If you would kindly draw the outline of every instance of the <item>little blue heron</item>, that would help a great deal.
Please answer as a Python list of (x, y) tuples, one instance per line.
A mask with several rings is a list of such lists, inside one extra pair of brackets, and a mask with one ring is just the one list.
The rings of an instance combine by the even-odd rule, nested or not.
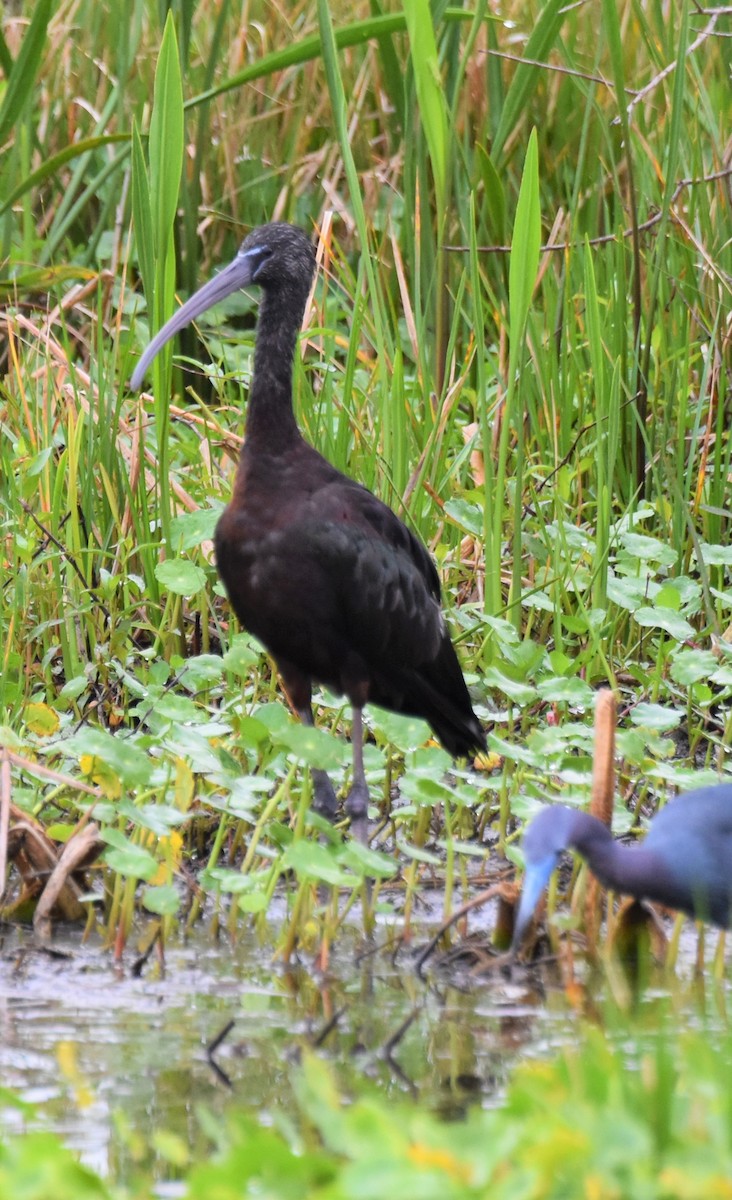
[[(363, 486), (338, 471), (302, 438), (293, 413), (292, 376), (295, 347), (315, 269), (314, 247), (302, 230), (285, 223), (272, 223), (253, 230), (232, 262), (188, 299), (152, 340), (134, 371), (130, 387), (138, 389), (154, 356), (182, 327), (236, 290), (254, 284), (262, 288), (245, 438), (231, 500), (218, 522), (215, 535), (216, 564), (233, 608), (242, 625), (255, 635), (273, 656), (293, 706), (304, 723), (313, 725), (311, 694), (313, 681), (346, 695), (352, 707), (353, 778), (345, 806), (356, 836), (366, 840), (368, 795), (363, 763), (362, 707), (369, 701), (394, 711), (424, 718), (448, 751), (458, 758), (485, 749), (485, 734), (475, 713), (441, 610), (439, 576), (425, 547), (390, 509)], [(336, 810), (336, 796), (325, 771), (313, 769), (314, 807), (332, 820)]]
[(656, 901), (724, 928), (730, 927), (732, 904), (732, 784), (721, 784), (697, 789), (670, 800), (652, 819), (644, 842), (629, 846), (615, 840), (606, 826), (593, 815), (562, 805), (548, 805), (532, 820), (524, 836), (525, 878), (514, 927), (512, 953), (518, 950), (536, 907), (563, 852), (575, 849), (606, 888), (635, 898)]

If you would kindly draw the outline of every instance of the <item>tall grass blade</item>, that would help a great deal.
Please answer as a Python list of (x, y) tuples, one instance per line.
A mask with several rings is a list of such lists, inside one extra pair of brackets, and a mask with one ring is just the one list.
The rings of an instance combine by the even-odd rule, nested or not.
[[(529, 100), (543, 75), (542, 68), (527, 62), (518, 66), (512, 82), (508, 89), (491, 149), (493, 161), (499, 168), (502, 164), (505, 143), (529, 107)], [(524, 58), (539, 61), (545, 60), (553, 46), (564, 19), (567, 8), (564, 0), (548, 0), (527, 42)]]
[(585, 238), (584, 280), (587, 333), (591, 367), (592, 388), (594, 393), (596, 416), (596, 525), (595, 529), (596, 549), (595, 573), (593, 587), (593, 604), (595, 608), (605, 609), (607, 594), (608, 542), (611, 496), (614, 479), (608, 471), (608, 451), (611, 434), (609, 427), (609, 389), (595, 276), (589, 239)]
[(509, 262), (509, 334), (514, 365), (517, 364), (538, 270), (541, 239), (541, 217), (539, 197), (538, 150), (537, 130), (533, 129), (529, 139), (519, 193), (513, 229)]
[(430, 7), (427, 0), (408, 0), (404, 7), (410, 46), (410, 50), (421, 121), (428, 147), (435, 188), (435, 203), (439, 221), (443, 220), (447, 186), (448, 142), (448, 119)]
[(33, 94), (46, 36), (47, 29), (54, 7), (53, 0), (37, 0), (30, 23), (22, 44), (7, 81), (7, 86), (0, 109), (0, 147), (5, 142), (12, 129), (17, 123), (28, 99)]
[(377, 282), (372, 259), (368, 252), (369, 236), (359, 177), (351, 147), (347, 119), (347, 108), (344, 89), (338, 67), (337, 46), (327, 0), (318, 0), (317, 5), (323, 60), (337, 136), (343, 160), (355, 220), (364, 256), (369, 292), (372, 300), (379, 344), (384, 345), (379, 306), (376, 302), (377, 292)]
[[(154, 331), (162, 325), (172, 309), (175, 298), (175, 265), (174, 230), (183, 161), (183, 93), (174, 22), (170, 11), (166, 21), (155, 77), (155, 87), (149, 139), (150, 185), (146, 200), (146, 175), (138, 141), (136, 145), (133, 175), (133, 206), (139, 226), (135, 223), (141, 269)], [(168, 463), (170, 348), (166, 347), (153, 366), (155, 405), (155, 429), (158, 462), (157, 529), (166, 546), (170, 547), (170, 524), (172, 517)], [(146, 575), (151, 586), (150, 569), (153, 565), (148, 558)], [(144, 489), (144, 475), (140, 485)]]
[(154, 100), (149, 139), (151, 204), (156, 250), (159, 257), (163, 255), (173, 228), (177, 209), (183, 161), (184, 138), (182, 81), (173, 18), (169, 11), (166, 22), (156, 71)]
[[(300, 65), (321, 57), (326, 57), (321, 35), (309, 35), (287, 47), (267, 54), (215, 86), (200, 93), (185, 102), (186, 111), (204, 102), (256, 80), (270, 76), (289, 67)], [(335, 29), (331, 24), (331, 30), (337, 51), (361, 45), (372, 39), (381, 39), (392, 34), (407, 32), (407, 22), (404, 14), (400, 12), (369, 17)], [(452, 7), (445, 10), (444, 19), (445, 23), (470, 21), (474, 15), (468, 10)]]
[(97, 150), (105, 146), (130, 141), (130, 136), (127, 132), (86, 138), (67, 146), (61, 151), (47, 159), (34, 171), (19, 181), (9, 194), (0, 200), (0, 216), (12, 208), (21, 197), (33, 191), (41, 184), (57, 175), (63, 166), (89, 152)]
[[(609, 45), (619, 122), (625, 154), (628, 206), (632, 231), (633, 265), (632, 295), (634, 347), (632, 360), (633, 378), (630, 382), (629, 391), (634, 398), (635, 411), (632, 426), (625, 430), (625, 452), (627, 460), (633, 463), (633, 489), (635, 494), (641, 494), (645, 486), (645, 445), (644, 441), (647, 405), (647, 379), (640, 367), (642, 328), (642, 264), (638, 223), (638, 216), (630, 126), (626, 101), (624, 57), (620, 17), (616, 0), (603, 0), (603, 23)], [(650, 331), (646, 334), (650, 340)]]
[(153, 300), (155, 292), (155, 242), (150, 197), (150, 183), (143, 152), (142, 143), (136, 123), (133, 118), (132, 133), (132, 175), (131, 179), (132, 209), (138, 264), (143, 284), (143, 288), (152, 312)]
[[(503, 499), (507, 475), (509, 439), (512, 427), (516, 434), (514, 485), (514, 515), (512, 545), (511, 617), (516, 628), (521, 626), (522, 511), (523, 507), (522, 481), (524, 430), (524, 415), (518, 403), (519, 364), (524, 348), (524, 340), (531, 299), (537, 275), (541, 240), (541, 219), (539, 199), (538, 154), (537, 133), (535, 128), (529, 138), (512, 234), (509, 270), (509, 359), (507, 391), (501, 431), (496, 479), (493, 541), (494, 549), (502, 543)], [(487, 578), (486, 595), (490, 590), (493, 612), (497, 607), (500, 590), (500, 563), (496, 561), (486, 564)]]

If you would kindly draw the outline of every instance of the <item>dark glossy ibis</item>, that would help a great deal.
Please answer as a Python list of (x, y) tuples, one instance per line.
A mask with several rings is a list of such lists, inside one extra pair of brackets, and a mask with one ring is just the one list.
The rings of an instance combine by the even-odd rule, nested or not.
[(578, 852), (605, 888), (640, 899), (652, 900), (679, 910), (692, 917), (726, 928), (730, 927), (732, 906), (732, 784), (721, 784), (697, 789), (670, 800), (653, 818), (642, 844), (626, 845), (615, 840), (603, 822), (585, 812), (562, 805), (547, 805), (532, 821), (524, 834), (525, 877), (515, 922), (512, 951), (518, 949), (541, 896), (563, 853), (570, 848)]
[[(217, 566), (234, 610), (243, 626), (259, 638), (274, 658), (294, 708), (304, 723), (312, 725), (311, 688), (314, 681), (346, 695), (352, 706), (353, 780), (345, 805), (355, 833), (365, 838), (368, 798), (363, 763), (362, 708), (370, 701), (396, 712), (424, 717), (447, 750), (457, 758), (485, 748), (485, 735), (474, 712), (440, 606), (440, 586), (437, 571), (425, 547), (386, 505), (360, 484), (343, 475), (302, 438), (293, 414), (292, 371), (295, 347), (315, 269), (314, 249), (303, 231), (283, 222), (257, 228), (246, 238), (232, 263), (191, 297), (152, 340), (132, 375), (131, 386), (137, 390), (152, 359), (177, 331), (230, 293), (254, 283), (262, 288), (245, 438), (232, 496), (214, 534)], [(313, 769), (315, 807), (331, 819), (336, 812), (336, 795), (325, 772)]]

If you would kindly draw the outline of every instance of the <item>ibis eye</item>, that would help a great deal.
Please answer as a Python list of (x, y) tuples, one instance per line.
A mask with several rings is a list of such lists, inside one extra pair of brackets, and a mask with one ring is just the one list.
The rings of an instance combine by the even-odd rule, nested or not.
[(252, 282), (255, 282), (262, 268), (271, 257), (273, 253), (272, 249), (267, 246), (259, 246), (247, 251), (247, 257), (249, 257), (252, 265)]

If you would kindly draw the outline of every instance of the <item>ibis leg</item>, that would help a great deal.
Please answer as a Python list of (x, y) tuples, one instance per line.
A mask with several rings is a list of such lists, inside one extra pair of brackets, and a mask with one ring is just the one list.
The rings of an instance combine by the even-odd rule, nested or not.
[(369, 795), (365, 776), (363, 760), (363, 732), (362, 709), (354, 705), (352, 723), (353, 775), (353, 782), (345, 803), (345, 809), (350, 819), (351, 831), (354, 837), (365, 845), (368, 840), (368, 811)]
[[(333, 786), (327, 774), (323, 769), (311, 768), (311, 776), (313, 784), (313, 809), (318, 813), (331, 821), (335, 819), (337, 808), (337, 800)], [(303, 724), (314, 727), (313, 709), (309, 706), (298, 710), (298, 714)]]

